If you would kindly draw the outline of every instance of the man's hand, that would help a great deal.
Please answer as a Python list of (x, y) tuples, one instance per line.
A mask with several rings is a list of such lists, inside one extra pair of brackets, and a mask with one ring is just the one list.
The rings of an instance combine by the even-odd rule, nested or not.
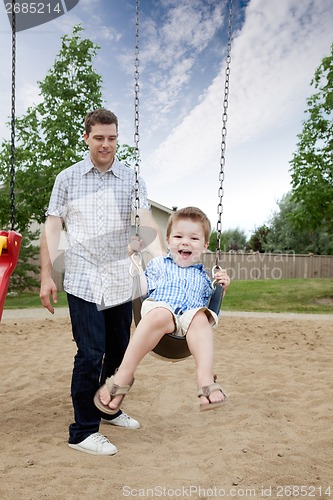
[(130, 238), (130, 242), (128, 246), (128, 251), (130, 257), (133, 253), (138, 253), (141, 251), (142, 243), (143, 243), (137, 236), (133, 236)]
[(52, 278), (52, 269), (54, 261), (58, 255), (58, 249), (62, 224), (62, 218), (54, 216), (49, 216), (45, 223), (44, 229), (42, 233), (40, 245), (41, 276), (40, 298), (43, 306), (49, 310), (51, 314), (54, 314), (54, 309), (50, 301), (50, 294), (55, 305), (57, 302), (57, 288)]
[(54, 308), (51, 303), (50, 299), (50, 295), (52, 296), (52, 300), (54, 304), (57, 304), (57, 288), (52, 278), (48, 278), (41, 281), (40, 294), (40, 298), (43, 306), (49, 310), (51, 314), (54, 314)]

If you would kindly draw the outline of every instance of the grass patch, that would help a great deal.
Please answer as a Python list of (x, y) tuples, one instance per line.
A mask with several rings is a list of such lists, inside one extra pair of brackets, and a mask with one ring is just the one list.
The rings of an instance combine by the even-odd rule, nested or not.
[[(279, 312), (302, 313), (333, 314), (333, 279), (283, 279), (279, 280), (261, 280), (233, 281), (223, 301), (223, 309), (227, 311)], [(27, 292), (16, 296), (7, 296), (5, 306), (6, 309), (17, 309), (38, 307), (42, 307), (40, 302), (38, 293)], [(67, 307), (67, 301), (65, 292), (58, 292), (58, 306), (63, 307)]]
[[(17, 295), (7, 295), (5, 303), (5, 309), (14, 309), (37, 308), (43, 308), (39, 298), (39, 292), (24, 292)], [(67, 298), (65, 292), (58, 292), (58, 302), (56, 307), (67, 307)]]
[(279, 280), (259, 280), (233, 281), (223, 301), (223, 309), (229, 311), (283, 312), (327, 314), (333, 313), (333, 279), (283, 279)]

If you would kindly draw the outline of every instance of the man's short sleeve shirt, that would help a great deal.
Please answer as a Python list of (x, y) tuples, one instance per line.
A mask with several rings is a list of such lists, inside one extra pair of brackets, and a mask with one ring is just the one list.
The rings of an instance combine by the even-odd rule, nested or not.
[[(59, 173), (56, 179), (51, 196), (47, 214), (63, 218), (67, 236), (67, 248), (65, 254), (65, 270), (64, 287), (65, 291), (90, 302), (111, 306), (122, 303), (131, 299), (132, 285), (129, 269), (128, 246), (130, 237), (131, 215), (135, 207), (135, 173), (116, 160), (108, 171), (102, 172), (95, 168), (88, 155), (85, 159)], [(139, 183), (140, 208), (149, 208), (145, 182), (140, 178)]]

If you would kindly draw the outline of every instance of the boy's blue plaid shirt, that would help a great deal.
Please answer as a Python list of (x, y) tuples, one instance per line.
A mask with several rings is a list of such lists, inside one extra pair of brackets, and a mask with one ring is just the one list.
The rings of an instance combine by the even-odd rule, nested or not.
[(169, 304), (176, 314), (181, 314), (187, 310), (202, 307), (206, 307), (212, 294), (212, 284), (204, 268), (203, 264), (195, 264), (189, 267), (180, 267), (175, 263), (170, 254), (165, 257), (157, 257), (151, 260), (148, 264), (145, 273), (148, 285), (148, 297), (158, 301), (163, 301)]

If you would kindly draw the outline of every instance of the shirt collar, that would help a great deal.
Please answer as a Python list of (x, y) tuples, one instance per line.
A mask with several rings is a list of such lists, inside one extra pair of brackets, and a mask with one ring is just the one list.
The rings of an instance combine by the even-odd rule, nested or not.
[[(171, 255), (170, 252), (164, 257), (164, 260), (168, 260), (172, 261), (175, 265), (177, 265)], [(204, 267), (202, 263), (196, 263), (198, 264), (194, 264), (188, 267), (194, 267), (200, 269), (204, 269)]]
[[(123, 174), (120, 162), (116, 157), (111, 167), (104, 173), (109, 172), (110, 172), (114, 175), (119, 178), (123, 178)], [(82, 171), (82, 175), (84, 175), (91, 171), (95, 168), (94, 164), (92, 162), (89, 154), (87, 154), (84, 159), (83, 164)]]

